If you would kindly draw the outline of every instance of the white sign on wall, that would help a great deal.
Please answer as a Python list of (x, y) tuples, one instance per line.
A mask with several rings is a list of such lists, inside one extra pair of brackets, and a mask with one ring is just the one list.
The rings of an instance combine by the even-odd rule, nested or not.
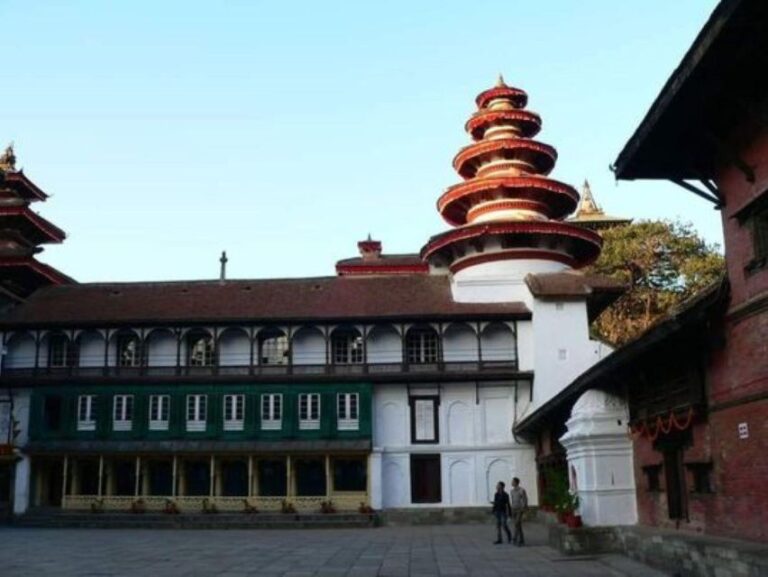
[(744, 422), (738, 424), (738, 430), (739, 438), (742, 439), (747, 439), (749, 436), (749, 432), (748, 423)]

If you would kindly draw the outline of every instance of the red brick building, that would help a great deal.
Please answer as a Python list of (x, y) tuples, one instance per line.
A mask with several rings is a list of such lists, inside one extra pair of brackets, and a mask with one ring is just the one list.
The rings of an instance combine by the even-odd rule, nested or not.
[[(619, 179), (664, 179), (674, 181), (688, 190), (712, 201), (721, 210), (730, 296), (718, 329), (711, 328), (709, 336), (715, 343), (705, 365), (706, 421), (694, 429), (693, 442), (684, 452), (711, 466), (712, 498), (688, 512), (689, 518), (706, 532), (768, 541), (768, 385), (768, 77), (763, 73), (768, 57), (768, 4), (758, 0), (725, 0), (719, 5), (617, 159), (616, 174)], [(663, 524), (664, 516), (650, 499), (639, 499), (640, 521)], [(646, 444), (636, 443), (636, 461), (640, 464), (654, 459)]]
[(768, 75), (762, 73), (768, 60), (768, 3), (758, 0), (722, 0), (614, 163), (619, 180), (651, 179), (668, 180), (714, 204), (722, 213), (728, 278), (587, 371), (562, 392), (517, 426), (516, 433), (538, 439), (540, 472), (563, 452), (558, 443), (544, 442), (563, 435), (564, 423), (579, 396), (593, 388), (625, 399), (632, 433), (638, 522), (642, 525), (693, 530), (716, 535), (768, 542), (768, 276)]

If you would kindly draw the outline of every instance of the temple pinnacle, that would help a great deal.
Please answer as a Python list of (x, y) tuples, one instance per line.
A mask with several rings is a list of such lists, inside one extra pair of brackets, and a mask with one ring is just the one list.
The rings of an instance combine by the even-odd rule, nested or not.
[(504, 80), (503, 74), (499, 73), (497, 82), (496, 86), (499, 87), (503, 87), (507, 86)]
[(16, 157), (14, 151), (14, 144), (12, 141), (6, 148), (2, 155), (0, 155), (0, 169), (14, 171), (15, 169)]

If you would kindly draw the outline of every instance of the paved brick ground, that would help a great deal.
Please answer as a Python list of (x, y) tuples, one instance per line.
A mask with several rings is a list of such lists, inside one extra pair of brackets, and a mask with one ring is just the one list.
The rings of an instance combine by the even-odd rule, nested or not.
[(545, 545), (544, 527), (532, 525), (528, 527), (528, 546), (493, 545), (493, 529), (489, 526), (463, 525), (459, 526), (402, 527), (356, 530), (347, 529), (311, 530), (226, 530), (212, 531), (184, 530), (125, 530), (0, 528), (0, 575), (4, 577), (31, 576), (37, 577), (190, 576), (243, 577), (253, 575), (273, 577), (502, 577), (544, 576), (591, 577), (613, 576), (656, 577), (661, 574), (620, 556), (575, 559), (563, 557)]

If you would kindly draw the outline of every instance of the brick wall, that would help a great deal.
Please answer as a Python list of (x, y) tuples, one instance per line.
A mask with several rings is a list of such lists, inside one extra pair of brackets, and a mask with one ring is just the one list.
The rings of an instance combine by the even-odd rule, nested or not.
[(752, 200), (765, 193), (768, 188), (768, 130), (752, 138), (739, 153), (740, 158), (755, 171), (755, 182), (750, 183), (743, 172), (733, 165), (729, 165), (722, 169), (716, 179), (719, 188), (726, 198), (726, 205), (722, 211), (722, 217), (728, 274), (732, 292), (732, 308), (737, 307), (746, 301), (768, 290), (768, 268), (752, 273), (745, 271), (745, 267), (753, 257), (751, 234), (747, 227), (742, 226), (734, 216), (740, 210)]

